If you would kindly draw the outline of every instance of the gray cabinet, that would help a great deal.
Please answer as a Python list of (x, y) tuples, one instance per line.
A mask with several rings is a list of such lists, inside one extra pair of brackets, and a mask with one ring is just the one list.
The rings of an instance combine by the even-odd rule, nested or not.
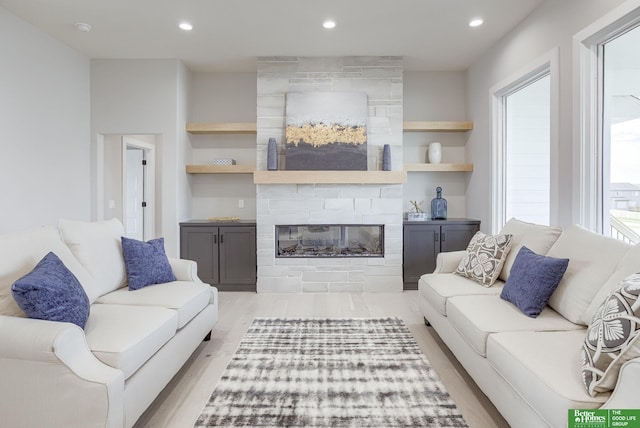
[(473, 236), (479, 229), (480, 221), (467, 219), (452, 219), (450, 220), (439, 220), (423, 222), (405, 222), (403, 232), (403, 273), (404, 289), (417, 289), (417, 282), (422, 274), (434, 272), (437, 256), (440, 252), (464, 250)]
[(202, 281), (215, 286), (222, 291), (256, 291), (256, 230), (255, 223), (225, 223), (221, 224), (207, 221), (193, 221), (180, 224), (181, 246), (180, 254), (181, 258), (197, 261), (198, 267), (198, 275)]

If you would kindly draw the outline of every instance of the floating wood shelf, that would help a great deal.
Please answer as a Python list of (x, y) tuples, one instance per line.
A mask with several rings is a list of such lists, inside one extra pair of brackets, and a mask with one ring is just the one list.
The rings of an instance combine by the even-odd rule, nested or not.
[(227, 166), (205, 165), (186, 165), (186, 172), (190, 174), (250, 174), (255, 171), (255, 167), (251, 165), (231, 165)]
[(404, 165), (404, 171), (409, 172), (472, 172), (475, 166), (471, 163), (442, 163), (438, 164), (426, 163), (408, 163)]
[(250, 122), (211, 122), (207, 123), (187, 123), (187, 132), (194, 134), (254, 134), (257, 132), (256, 123)]
[(259, 184), (402, 184), (407, 182), (407, 175), (405, 171), (256, 171), (254, 174), (254, 183)]
[(405, 121), (403, 124), (403, 131), (406, 132), (466, 132), (473, 129), (473, 121)]

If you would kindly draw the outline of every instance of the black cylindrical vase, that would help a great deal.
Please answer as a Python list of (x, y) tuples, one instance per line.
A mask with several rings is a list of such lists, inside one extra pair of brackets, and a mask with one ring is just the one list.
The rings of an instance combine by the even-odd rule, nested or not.
[(386, 143), (383, 147), (382, 166), (382, 170), (385, 171), (390, 171), (391, 169), (391, 160), (390, 145)]

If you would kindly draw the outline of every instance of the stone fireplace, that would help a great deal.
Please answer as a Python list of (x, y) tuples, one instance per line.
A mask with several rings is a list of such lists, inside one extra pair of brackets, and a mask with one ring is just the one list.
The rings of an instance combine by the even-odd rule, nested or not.
[[(258, 292), (341, 292), (364, 291), (402, 291), (402, 211), (403, 197), (401, 184), (356, 184), (352, 183), (312, 184), (299, 184), (294, 182), (284, 184), (257, 184), (257, 236)], [(402, 60), (398, 57), (337, 57), (317, 58), (295, 57), (270, 57), (258, 59), (257, 100), (257, 169), (264, 172), (267, 168), (267, 141), (272, 137), (278, 141), (280, 157), (280, 170), (284, 170), (285, 105), (287, 92), (365, 92), (368, 100), (367, 147), (367, 167), (369, 171), (381, 171), (382, 146), (390, 144), (392, 170), (402, 171)], [(297, 225), (316, 226), (316, 230), (329, 225), (359, 225), (380, 227), (384, 253), (374, 257), (277, 257), (276, 228), (283, 225)]]

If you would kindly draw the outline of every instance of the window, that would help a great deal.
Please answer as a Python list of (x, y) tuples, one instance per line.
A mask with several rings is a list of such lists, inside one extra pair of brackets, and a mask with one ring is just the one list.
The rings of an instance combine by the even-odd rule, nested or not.
[(550, 78), (548, 74), (506, 96), (504, 104), (505, 110), (505, 137), (504, 141), (505, 161), (505, 184), (504, 207), (506, 220), (512, 217), (539, 224), (549, 224), (550, 208)]
[(492, 138), (493, 160), (492, 192), (493, 208), (493, 232), (499, 231), (510, 218), (514, 217), (524, 221), (549, 225), (552, 219), (552, 148), (557, 145), (557, 81), (556, 83), (558, 50), (554, 49), (526, 69), (492, 88), (491, 92), (493, 101), (493, 129)]
[(602, 232), (618, 239), (634, 244), (640, 242), (640, 199), (637, 195), (640, 188), (640, 53), (637, 48), (640, 43), (640, 25), (604, 43), (599, 51), (602, 58), (602, 94), (601, 159), (601, 184), (600, 189)]
[(634, 0), (625, 2), (574, 36), (573, 47), (577, 61), (573, 74), (579, 91), (574, 99), (576, 112), (574, 127), (577, 146), (580, 150), (572, 201), (578, 208), (579, 217), (573, 220), (589, 229), (630, 242), (639, 242), (636, 212), (638, 204), (636, 193), (640, 192), (639, 180), (634, 171), (640, 168), (639, 130), (640, 54), (635, 47), (640, 40), (640, 3)]

